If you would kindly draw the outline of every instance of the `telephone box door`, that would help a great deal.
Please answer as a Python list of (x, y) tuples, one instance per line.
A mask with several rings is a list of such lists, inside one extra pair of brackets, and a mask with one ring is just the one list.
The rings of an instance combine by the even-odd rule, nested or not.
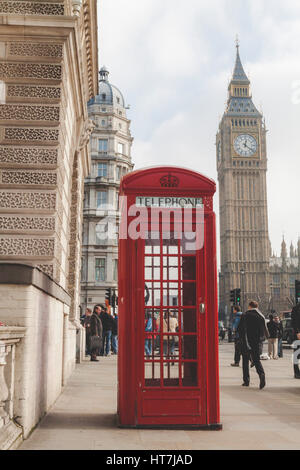
[[(191, 241), (189, 232), (179, 234), (160, 224), (155, 230), (149, 231), (146, 240), (137, 240), (137, 268), (136, 272), (137, 294), (137, 327), (140, 332), (137, 355), (138, 386), (137, 421), (139, 425), (181, 425), (200, 426), (206, 424), (206, 386), (205, 303), (205, 285), (204, 248)], [(204, 233), (203, 226), (198, 225), (195, 229)]]

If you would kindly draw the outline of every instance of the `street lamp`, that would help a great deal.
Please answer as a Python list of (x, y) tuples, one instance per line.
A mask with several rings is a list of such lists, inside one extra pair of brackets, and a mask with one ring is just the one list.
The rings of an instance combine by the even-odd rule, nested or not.
[(245, 292), (244, 280), (245, 278), (245, 269), (243, 268), (242, 267), (240, 271), (241, 279), (241, 284), (242, 296), (241, 294), (242, 302), (242, 310), (244, 313), (244, 304), (245, 298), (244, 300)]

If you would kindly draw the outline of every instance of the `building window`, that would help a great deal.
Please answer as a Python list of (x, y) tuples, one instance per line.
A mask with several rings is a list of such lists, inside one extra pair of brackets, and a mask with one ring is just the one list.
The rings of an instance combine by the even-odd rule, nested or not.
[(101, 108), (102, 113), (103, 112), (106, 112), (106, 108)]
[(281, 284), (280, 283), (280, 275), (278, 274), (274, 274), (273, 277), (273, 283), (277, 285)]
[(117, 98), (117, 102), (119, 105), (120, 102), (120, 98), (118, 96)]
[(101, 95), (103, 100), (105, 101), (106, 99), (106, 94), (105, 93), (101, 93), (103, 94)]
[(118, 259), (114, 259), (113, 262), (113, 279), (114, 281), (118, 281)]
[(280, 288), (275, 288), (274, 287), (273, 292), (274, 297), (275, 297), (279, 298), (280, 296)]
[(106, 280), (106, 259), (104, 258), (96, 258), (95, 261), (95, 281), (97, 282), (101, 282)]
[(97, 191), (97, 208), (104, 208), (107, 204), (107, 191)]
[(124, 149), (125, 147), (123, 143), (118, 143), (118, 153), (123, 154), (124, 154)]
[(121, 167), (119, 166), (117, 166), (116, 173), (116, 179), (119, 181), (121, 177)]
[(102, 126), (105, 126), (106, 125), (106, 121), (104, 120), (102, 120), (101, 123)]
[(105, 240), (107, 237), (107, 228), (108, 230), (107, 224), (101, 223), (100, 223), (96, 225), (96, 245), (102, 244), (103, 240)]
[(98, 177), (102, 177), (107, 178), (107, 164), (105, 163), (98, 163), (97, 168), (97, 175)]
[(100, 152), (107, 152), (108, 146), (108, 140), (106, 139), (99, 139), (98, 143), (99, 141), (98, 147)]

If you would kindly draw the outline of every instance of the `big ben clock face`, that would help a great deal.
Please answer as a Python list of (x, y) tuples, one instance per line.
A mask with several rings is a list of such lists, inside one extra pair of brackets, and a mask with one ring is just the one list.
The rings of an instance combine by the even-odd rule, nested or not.
[(251, 135), (247, 134), (240, 134), (234, 141), (234, 148), (237, 154), (244, 157), (249, 157), (253, 155), (257, 152), (257, 142), (255, 138)]

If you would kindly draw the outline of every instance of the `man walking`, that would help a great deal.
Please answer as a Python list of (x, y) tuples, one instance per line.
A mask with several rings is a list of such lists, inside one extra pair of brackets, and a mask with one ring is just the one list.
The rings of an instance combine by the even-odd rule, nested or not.
[(240, 306), (234, 306), (233, 309), (234, 319), (232, 324), (232, 328), (234, 335), (235, 348), (234, 359), (234, 363), (231, 364), (232, 367), (239, 367), (242, 352), (241, 349), (241, 343), (238, 332), (237, 330), (239, 325), (242, 314)]
[(279, 328), (278, 324), (274, 321), (274, 317), (271, 313), (269, 316), (269, 322), (267, 323), (267, 327), (269, 332), (268, 345), (268, 354), (271, 360), (272, 358), (276, 360), (278, 359), (278, 338)]
[(266, 328), (265, 319), (261, 312), (258, 309), (258, 303), (254, 301), (250, 301), (247, 313), (242, 314), (238, 328), (238, 333), (241, 340), (243, 368), (243, 384), (241, 385), (248, 387), (250, 383), (249, 365), (249, 361), (252, 360), (260, 379), (260, 384), (259, 388), (262, 389), (265, 387), (265, 373), (260, 360), (261, 345), (265, 339), (265, 338), (268, 333)]
[(292, 326), (294, 333), (294, 341), (293, 345), (294, 351), (294, 376), (296, 379), (300, 379), (299, 359), (300, 357), (300, 303), (297, 304), (297, 305), (293, 307), (291, 315), (292, 325)]

